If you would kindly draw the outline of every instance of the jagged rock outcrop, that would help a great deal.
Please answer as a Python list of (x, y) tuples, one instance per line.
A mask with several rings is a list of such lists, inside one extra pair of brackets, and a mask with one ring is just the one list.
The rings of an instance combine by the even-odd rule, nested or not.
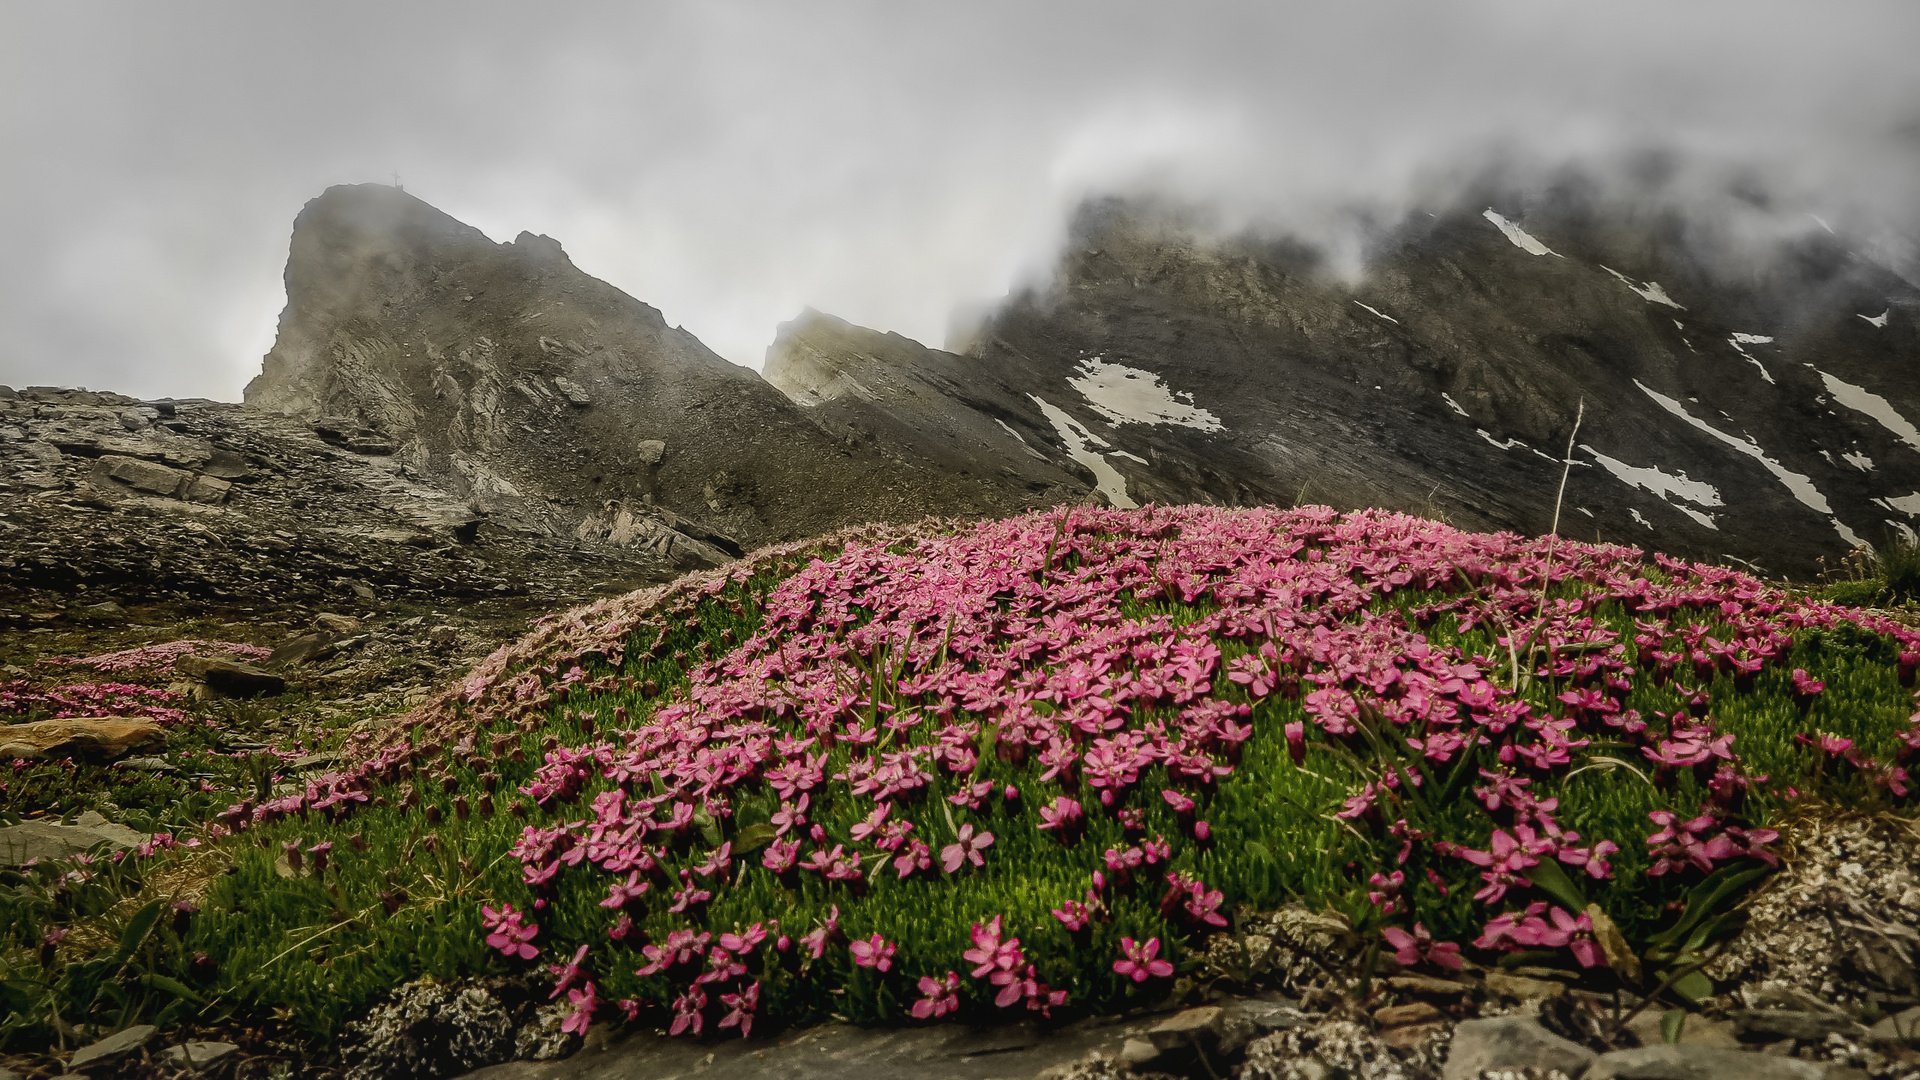
[(757, 374), (727, 362), (643, 303), (576, 269), (556, 241), (526, 233), (503, 245), (395, 188), (363, 185), (330, 188), (296, 219), (286, 277), (288, 305), (261, 375), (246, 387), (248, 405), (301, 417), (332, 443), (363, 454), (393, 456), (408, 473), (469, 501), (476, 515), (557, 534), (651, 542), (671, 530), (692, 545), (731, 551), (766, 540), (810, 535), (850, 521), (1012, 510), (1030, 497), (1029, 487), (1010, 478), (986, 483), (900, 462), (828, 435)]

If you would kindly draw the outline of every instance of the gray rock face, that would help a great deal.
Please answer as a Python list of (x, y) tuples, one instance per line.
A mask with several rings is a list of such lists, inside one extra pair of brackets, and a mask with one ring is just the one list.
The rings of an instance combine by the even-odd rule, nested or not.
[[(333, 188), (307, 205), (295, 223), (286, 277), (288, 305), (261, 374), (245, 390), (248, 405), (309, 419), (323, 437), (352, 452), (389, 454), (425, 481), (466, 501), (493, 520), (553, 535), (570, 535), (592, 518), (604, 542), (613, 518), (665, 509), (747, 545), (814, 534), (856, 521), (1012, 510), (1034, 501), (1027, 486), (992, 474), (960, 477), (849, 448), (808, 421), (799, 408), (750, 370), (726, 362), (644, 304), (579, 271), (553, 239), (526, 235), (502, 245), (395, 188), (366, 185)], [(662, 432), (675, 432), (674, 454), (647, 446)]]
[(1455, 1030), (1441, 1080), (1473, 1080), (1486, 1070), (1510, 1070), (1527, 1068), (1556, 1069), (1570, 1077), (1578, 1077), (1596, 1057), (1593, 1051), (1546, 1030), (1537, 1020), (1527, 1016), (1511, 1015), (1463, 1021)]
[(1822, 1065), (1790, 1057), (1729, 1050), (1699, 1045), (1662, 1045), (1606, 1053), (1596, 1058), (1583, 1080), (1824, 1080), (1827, 1070)]

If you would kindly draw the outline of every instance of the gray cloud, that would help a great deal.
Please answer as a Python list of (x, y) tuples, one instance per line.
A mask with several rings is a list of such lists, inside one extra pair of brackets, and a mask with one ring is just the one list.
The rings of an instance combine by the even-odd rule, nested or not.
[(1445, 194), (1499, 160), (1523, 175), (1574, 163), (1626, 178), (1632, 152), (1662, 147), (1682, 163), (1668, 197), (1716, 191), (1738, 176), (1769, 190), (1771, 208), (1748, 231), (1804, 229), (1811, 211), (1896, 259), (1910, 251), (1920, 199), (1920, 8), (1904, 0), (1572, 3), (1564, 0), (1399, 0), (1371, 3), (596, 3), (108, 4), (11, 0), (0, 7), (0, 131), (13, 166), (0, 175), (0, 383), (79, 383), (140, 393), (235, 397), (271, 340), (288, 228), (300, 205), (330, 183), (402, 178), (409, 190), (500, 239), (528, 229), (561, 238), (578, 264), (654, 305), (735, 361), (756, 364), (776, 325), (806, 305), (937, 342), (951, 313), (1045, 270), (1070, 209), (1089, 192), (1161, 192), (1214, 207), (1223, 225), (1259, 224), (1337, 243), (1355, 206), (1390, 215)]

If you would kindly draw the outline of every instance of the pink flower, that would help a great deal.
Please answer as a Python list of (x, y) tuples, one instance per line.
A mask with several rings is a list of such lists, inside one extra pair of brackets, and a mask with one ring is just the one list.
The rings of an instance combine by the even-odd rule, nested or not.
[(1064, 796), (1057, 796), (1051, 805), (1041, 807), (1039, 813), (1042, 820), (1038, 828), (1043, 831), (1054, 831), (1065, 841), (1069, 833), (1076, 830), (1084, 820), (1084, 814), (1082, 806), (1078, 801)]
[(568, 1000), (573, 1009), (562, 1022), (561, 1029), (563, 1033), (584, 1037), (598, 1007), (595, 984), (589, 981), (581, 988), (568, 991)]
[(1422, 962), (1427, 962), (1449, 971), (1460, 971), (1463, 965), (1458, 943), (1449, 942), (1433, 942), (1429, 933), (1422, 924), (1416, 923), (1411, 934), (1397, 927), (1387, 927), (1382, 932), (1383, 937), (1395, 951), (1396, 960), (1404, 966), (1410, 967)]
[(973, 978), (987, 977), (996, 985), (1004, 985), (1014, 971), (1025, 962), (1024, 954), (1020, 947), (1018, 938), (1002, 939), (1002, 916), (996, 915), (991, 922), (983, 926), (977, 922), (972, 926), (971, 937), (975, 947), (963, 953), (963, 958), (978, 965), (971, 974)]
[(719, 1022), (718, 1028), (738, 1027), (742, 1038), (749, 1036), (758, 1002), (760, 983), (756, 980), (739, 993), (722, 994), (719, 1001), (730, 1010)]
[(983, 850), (994, 843), (994, 835), (989, 832), (980, 832), (976, 835), (974, 826), (970, 822), (960, 826), (957, 835), (957, 842), (943, 848), (941, 853), (944, 873), (953, 874), (964, 864), (970, 861), (975, 867), (984, 866)]
[(957, 993), (960, 983), (959, 976), (950, 970), (943, 981), (925, 975), (918, 980), (918, 987), (923, 996), (912, 1005), (911, 1012), (914, 1017), (921, 1019), (936, 1018), (958, 1010), (961, 1004)]
[(555, 987), (549, 996), (549, 1000), (556, 998), (572, 984), (579, 974), (581, 964), (588, 951), (588, 946), (582, 944), (567, 964), (550, 966), (548, 970), (557, 976)]
[(1144, 982), (1150, 977), (1168, 977), (1174, 973), (1173, 965), (1168, 961), (1157, 959), (1160, 948), (1160, 940), (1156, 937), (1138, 945), (1131, 937), (1123, 937), (1119, 945), (1124, 958), (1113, 963), (1113, 970), (1118, 974), (1131, 978), (1137, 983)]
[(895, 949), (894, 945), (885, 941), (878, 933), (873, 933), (869, 939), (854, 941), (847, 947), (854, 958), (856, 966), (870, 967), (882, 972), (890, 970)]
[(509, 905), (503, 905), (498, 911), (486, 906), (482, 907), (483, 922), (490, 932), (486, 939), (488, 945), (498, 949), (506, 956), (527, 960), (533, 959), (540, 951), (531, 943), (540, 930), (537, 925), (523, 924), (524, 915)]
[(704, 1021), (702, 1011), (707, 1003), (706, 994), (698, 985), (689, 988), (674, 1001), (673, 1006), (675, 1014), (669, 1029), (670, 1035), (677, 1036), (686, 1031), (696, 1035), (701, 1032)]
[(893, 861), (899, 878), (904, 879), (918, 871), (928, 869), (931, 865), (930, 850), (925, 843), (917, 839), (907, 840), (905, 848)]

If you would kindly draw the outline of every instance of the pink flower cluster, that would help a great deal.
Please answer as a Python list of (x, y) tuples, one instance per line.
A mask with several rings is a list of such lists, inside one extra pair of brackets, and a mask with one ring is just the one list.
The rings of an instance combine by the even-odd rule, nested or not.
[(263, 659), (271, 655), (272, 649), (245, 643), (187, 639), (86, 657), (57, 657), (42, 659), (40, 664), (90, 667), (103, 673), (116, 674), (169, 671), (180, 656), (188, 654), (207, 655), (229, 655), (244, 659)]
[(169, 727), (188, 722), (188, 715), (173, 705), (183, 700), (180, 695), (163, 690), (123, 683), (78, 683), (50, 688), (38, 688), (24, 679), (0, 685), (0, 717), (9, 714), (21, 716), (44, 712), (55, 718), (109, 716), (148, 719)]
[[(1494, 909), (1518, 892), (1521, 909), (1491, 912), (1477, 948), (1565, 948), (1586, 964), (1592, 934), (1578, 917), (1531, 902), (1531, 870), (1548, 860), (1605, 880), (1619, 844), (1562, 827), (1555, 800), (1533, 795), (1534, 780), (1565, 775), (1601, 740), (1656, 772), (1690, 770), (1713, 792), (1713, 805), (1684, 823), (1659, 819), (1647, 845), (1671, 873), (1741, 857), (1768, 860), (1769, 831), (1734, 824), (1752, 777), (1709, 715), (1712, 677), (1751, 678), (1784, 656), (1793, 629), (1834, 625), (1836, 609), (1796, 606), (1745, 575), (1661, 559), (1658, 582), (1632, 549), (1471, 534), (1403, 514), (1185, 507), (1116, 512), (1079, 508), (981, 524), (952, 536), (875, 537), (797, 569), (767, 595), (760, 631), (693, 664), (686, 692), (646, 717), (587, 717), (596, 736), (576, 748), (550, 742), (520, 796), (543, 810), (513, 850), (538, 909), (563, 875), (604, 875), (608, 938), (650, 958), (635, 974), (668, 979), (674, 1032), (699, 1032), (713, 1015), (746, 1033), (775, 953), (805, 967), (841, 947), (849, 967), (919, 987), (914, 1016), (945, 1016), (977, 992), (956, 974), (901, 970), (912, 943), (841, 931), (839, 910), (796, 939), (767, 926), (772, 949), (707, 924), (715, 895), (758, 873), (853, 906), (877, 880), (959, 888), (994, 872), (1015, 827), (1031, 827), (1055, 845), (1077, 845), (1094, 815), (1112, 814), (1132, 838), (1106, 851), (1085, 897), (1061, 896), (1053, 917), (1077, 935), (1109, 920), (1113, 891), (1165, 881), (1160, 918), (1198, 933), (1223, 925), (1226, 896), (1184, 869), (1214, 836), (1204, 814), (1221, 784), (1232, 783), (1258, 716), (1282, 707), (1284, 746), (1298, 764), (1319, 748), (1375, 765), (1335, 816), (1392, 840), (1403, 866), (1417, 853), (1460, 859), (1483, 882), (1475, 898)], [(619, 681), (589, 679), (572, 653), (512, 674), (498, 656), (457, 695), (485, 721), (535, 727), (538, 711)], [(998, 912), (978, 912), (963, 955), (929, 964), (969, 968), (982, 1000), (1044, 1012), (1065, 1002), (1066, 992), (1046, 986)], [(317, 808), (337, 813), (441, 751), (390, 745), (354, 773), (321, 778), (304, 793), (235, 814), (240, 824)], [(1431, 837), (1410, 823), (1408, 805), (1461, 769), (1492, 825), (1483, 849)], [(587, 642), (609, 662), (666, 659), (669, 647), (611, 644), (642, 621), (599, 606), (543, 626), (539, 642)], [(1123, 939), (1114, 972), (1130, 982), (1171, 974), (1159, 936)], [(1402, 961), (1457, 967), (1460, 949), (1417, 926), (1387, 936)], [(1685, 707), (1644, 717), (1625, 704), (1638, 678), (1672, 685)], [(1499, 647), (1489, 658), (1434, 644), (1422, 628), (1491, 631)], [(1406, 873), (1374, 867), (1374, 902), (1391, 916), (1405, 911)], [(532, 926), (497, 915), (488, 942), (530, 960)], [(1624, 604), (1638, 619), (1632, 641), (1594, 616), (1600, 603)], [(1380, 594), (1414, 588), (1438, 596), (1407, 610), (1374, 605)], [(1024, 789), (987, 779), (986, 759), (1030, 770)], [(677, 614), (753, 572), (712, 575)], [(1179, 821), (1175, 836), (1145, 837), (1148, 806)], [(1122, 613), (1155, 600), (1195, 606), (1183, 616)], [(1553, 687), (1546, 708), (1513, 689), (1523, 678)], [(1584, 595), (1540, 604), (1547, 583), (1578, 583)], [(772, 833), (752, 854), (733, 847), (748, 826)], [(1920, 656), (1920, 634), (1868, 623)], [(469, 734), (453, 750), (463, 761), (486, 760)], [(664, 915), (678, 928), (639, 943)]]

